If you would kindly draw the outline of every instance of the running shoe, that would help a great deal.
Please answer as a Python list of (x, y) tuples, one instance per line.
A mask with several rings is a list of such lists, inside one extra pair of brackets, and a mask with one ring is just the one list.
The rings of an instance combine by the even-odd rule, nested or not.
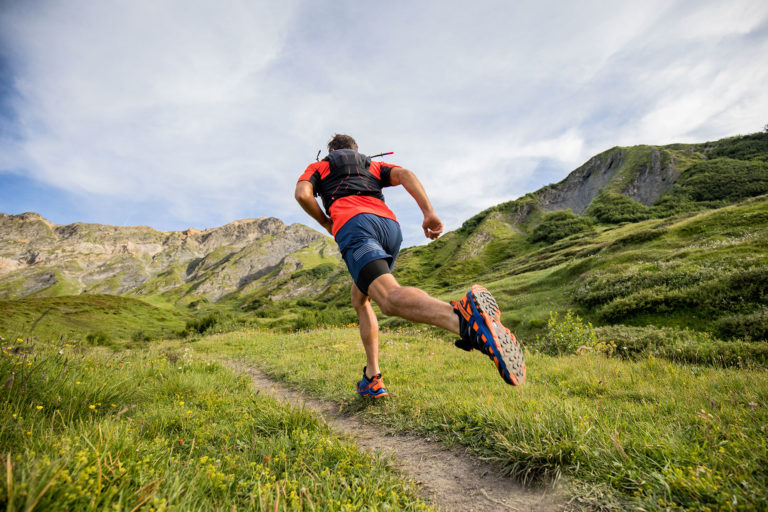
[(387, 396), (388, 392), (384, 386), (382, 376), (380, 373), (369, 379), (366, 375), (366, 367), (364, 367), (362, 380), (357, 385), (357, 391), (360, 396), (366, 397), (377, 398)]
[(461, 339), (455, 341), (456, 346), (464, 350), (469, 351), (476, 349), (489, 356), (496, 366), (499, 373), (505, 382), (511, 385), (521, 385), (525, 379), (526, 369), (522, 350), (513, 334), (501, 324), (500, 312), (496, 301), (489, 291), (480, 285), (473, 285), (467, 293), (459, 302), (454, 301), (450, 302), (460, 320), (460, 331)]

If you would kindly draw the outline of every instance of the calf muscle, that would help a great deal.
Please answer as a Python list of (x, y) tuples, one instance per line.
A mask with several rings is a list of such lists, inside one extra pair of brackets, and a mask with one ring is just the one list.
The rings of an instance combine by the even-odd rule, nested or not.
[(368, 291), (370, 296), (379, 306), (384, 314), (388, 316), (395, 316), (416, 322), (437, 326), (457, 334), (459, 333), (459, 321), (451, 305), (432, 297), (422, 290), (412, 287), (402, 287), (391, 274), (386, 274), (379, 277), (371, 283)]

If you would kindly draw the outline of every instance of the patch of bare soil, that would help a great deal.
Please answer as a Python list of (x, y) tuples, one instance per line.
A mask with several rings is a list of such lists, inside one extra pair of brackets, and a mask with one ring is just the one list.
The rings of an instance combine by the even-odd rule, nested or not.
[(445, 512), (460, 511), (543, 511), (563, 510), (566, 506), (564, 498), (551, 489), (527, 489), (513, 479), (503, 476), (497, 467), (470, 455), (459, 449), (449, 449), (438, 443), (410, 435), (384, 435), (380, 429), (364, 423), (358, 416), (341, 414), (337, 404), (311, 398), (272, 379), (259, 370), (236, 361), (227, 361), (228, 365), (239, 373), (250, 376), (258, 390), (298, 407), (305, 407), (318, 413), (327, 424), (351, 438), (362, 448), (379, 452), (389, 457), (395, 467), (418, 484), (422, 496), (428, 503)]

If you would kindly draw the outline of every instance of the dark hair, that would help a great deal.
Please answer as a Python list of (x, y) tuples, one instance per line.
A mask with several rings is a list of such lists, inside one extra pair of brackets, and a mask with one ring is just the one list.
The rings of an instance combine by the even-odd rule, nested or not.
[(357, 144), (353, 137), (343, 134), (335, 134), (332, 139), (328, 143), (328, 152), (341, 149), (351, 149), (356, 151), (358, 148)]

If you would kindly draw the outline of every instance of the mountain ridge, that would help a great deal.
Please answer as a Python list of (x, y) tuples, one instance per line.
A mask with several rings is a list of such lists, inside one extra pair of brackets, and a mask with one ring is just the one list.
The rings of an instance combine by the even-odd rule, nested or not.
[[(214, 301), (275, 269), (291, 255), (315, 244), (332, 259), (339, 259), (333, 253), (335, 249), (328, 237), (301, 224), (286, 225), (279, 219), (268, 217), (237, 220), (220, 227), (203, 230), (162, 231), (146, 226), (117, 226), (82, 223), (56, 225), (35, 212), (16, 215), (0, 214), (0, 297), (9, 298), (36, 295), (54, 295), (88, 293), (105, 293), (122, 294), (137, 292), (170, 271), (176, 272), (175, 284), (195, 288), (191, 297)], [(227, 272), (222, 269), (223, 263), (237, 259), (237, 272)], [(159, 286), (154, 291), (165, 293), (174, 286)], [(295, 260), (294, 267), (302, 267), (300, 260)]]
[[(551, 308), (574, 308), (597, 321), (613, 307), (574, 300), (572, 295), (580, 282), (596, 272), (603, 255), (612, 257), (639, 244), (652, 253), (660, 240), (674, 247), (681, 235), (668, 236), (666, 227), (705, 211), (714, 210), (768, 193), (768, 132), (697, 144), (615, 147), (592, 157), (559, 182), (483, 211), (428, 245), (404, 248), (393, 273), (403, 284), (421, 287), (436, 295), (453, 298), (466, 285), (480, 280), (496, 290), (508, 290), (509, 298), (500, 295), (501, 305), (509, 306), (513, 291), (507, 282), (515, 276), (530, 276), (566, 265), (567, 287)], [(175, 307), (242, 313), (265, 320), (266, 325), (302, 327), (355, 321), (348, 307), (350, 280), (333, 239), (301, 224), (287, 225), (275, 218), (243, 219), (208, 230), (160, 231), (146, 227), (121, 227), (79, 223), (59, 227), (34, 212), (15, 216), (0, 213), (0, 298), (41, 297), (90, 293), (120, 294)], [(511, 325), (533, 334), (543, 323), (541, 308), (527, 318), (514, 317)], [(759, 314), (760, 291), (743, 314), (735, 310), (728, 312), (740, 322)], [(729, 226), (719, 224), (704, 236), (713, 240), (730, 237)], [(762, 232), (764, 222), (751, 205), (742, 209), (755, 220), (754, 233)], [(665, 250), (663, 258), (686, 258), (673, 249)], [(760, 258), (753, 255), (752, 263), (761, 269)], [(737, 237), (749, 239), (742, 226)], [(756, 248), (748, 244), (743, 249), (752, 254)], [(12, 222), (24, 224), (25, 228), (9, 227)], [(611, 312), (611, 320), (623, 320)], [(709, 329), (713, 322), (700, 324)], [(674, 321), (686, 325), (682, 317)]]

